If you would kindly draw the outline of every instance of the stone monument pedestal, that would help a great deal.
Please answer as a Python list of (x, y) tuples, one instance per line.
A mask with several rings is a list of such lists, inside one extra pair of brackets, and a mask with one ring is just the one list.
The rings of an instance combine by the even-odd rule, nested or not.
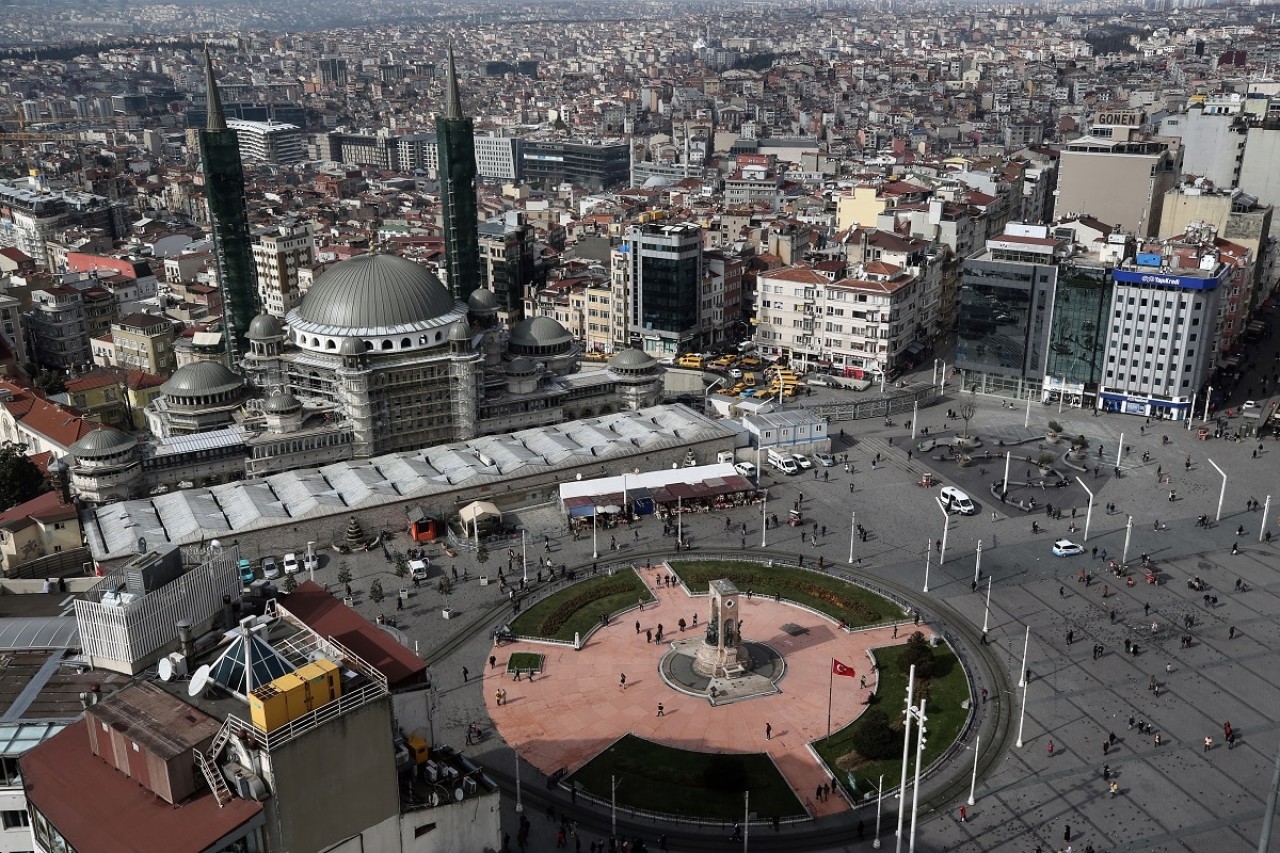
[(704, 641), (697, 649), (692, 664), (693, 670), (700, 675), (710, 678), (718, 678), (731, 677), (745, 673), (749, 662), (749, 656), (746, 648), (740, 644), (729, 647), (714, 646)]

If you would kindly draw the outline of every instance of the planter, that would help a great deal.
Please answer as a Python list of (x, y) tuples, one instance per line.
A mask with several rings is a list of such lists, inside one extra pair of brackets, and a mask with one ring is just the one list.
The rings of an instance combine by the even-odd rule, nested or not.
[(957, 457), (957, 463), (962, 467), (968, 467), (972, 462), (972, 457), (966, 454)]
[(453, 608), (444, 608), (441, 612), (442, 617), (447, 620), (452, 618), (454, 614)]
[(1047, 432), (1045, 437), (1048, 442), (1056, 444), (1060, 441), (1060, 434), (1052, 432)]

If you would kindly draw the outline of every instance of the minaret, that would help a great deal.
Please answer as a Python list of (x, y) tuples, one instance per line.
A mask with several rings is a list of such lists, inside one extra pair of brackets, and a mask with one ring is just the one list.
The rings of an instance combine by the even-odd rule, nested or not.
[(446, 100), (444, 114), (436, 120), (439, 157), (440, 196), (442, 206), (448, 284), (456, 299), (465, 300), (480, 285), (479, 264), (475, 153), (473, 120), (463, 116), (452, 44), (447, 53)]
[(239, 355), (245, 352), (248, 327), (257, 313), (257, 283), (252, 251), (244, 188), (245, 183), (236, 131), (228, 129), (222, 103), (214, 75), (211, 57), (206, 46), (205, 61), (208, 113), (205, 129), (199, 132), (199, 143), (219, 284), (221, 293), (229, 368), (238, 369)]

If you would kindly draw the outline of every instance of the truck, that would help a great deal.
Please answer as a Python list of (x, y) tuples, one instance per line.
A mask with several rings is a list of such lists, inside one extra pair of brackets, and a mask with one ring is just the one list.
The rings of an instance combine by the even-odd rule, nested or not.
[(799, 471), (799, 467), (793, 457), (773, 449), (768, 450), (768, 463), (773, 467), (788, 475), (796, 475)]

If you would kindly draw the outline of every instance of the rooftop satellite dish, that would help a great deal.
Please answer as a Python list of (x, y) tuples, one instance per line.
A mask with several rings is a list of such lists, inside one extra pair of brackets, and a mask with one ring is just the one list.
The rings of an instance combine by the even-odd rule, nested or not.
[(207, 664), (200, 666), (192, 676), (191, 680), (188, 687), (188, 694), (190, 698), (199, 698), (210, 681), (210, 666)]
[(464, 793), (462, 787), (457, 787), (454, 792), (454, 799), (460, 803), (464, 798)]
[(165, 657), (159, 660), (158, 665), (158, 671), (160, 679), (165, 682), (170, 682), (174, 674), (172, 661), (169, 658)]

